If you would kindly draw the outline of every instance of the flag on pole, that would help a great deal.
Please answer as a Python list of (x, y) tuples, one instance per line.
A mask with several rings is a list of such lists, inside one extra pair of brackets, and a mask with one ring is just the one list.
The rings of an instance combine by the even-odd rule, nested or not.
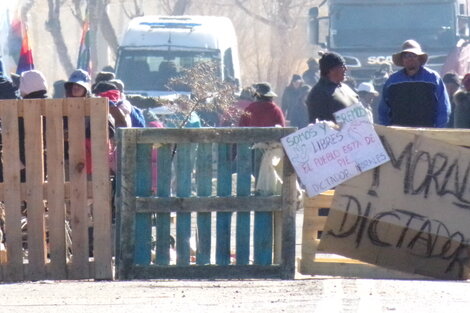
[(90, 73), (92, 72), (91, 55), (89, 33), (89, 23), (86, 19), (83, 25), (81, 38), (78, 58), (77, 65), (77, 69), (82, 69)]
[(17, 19), (12, 22), (12, 28), (16, 34), (21, 34), (21, 46), (20, 53), (18, 61), (16, 74), (20, 75), (22, 72), (34, 69), (34, 63), (32, 54), (32, 50), (30, 45), (29, 40), (26, 24)]

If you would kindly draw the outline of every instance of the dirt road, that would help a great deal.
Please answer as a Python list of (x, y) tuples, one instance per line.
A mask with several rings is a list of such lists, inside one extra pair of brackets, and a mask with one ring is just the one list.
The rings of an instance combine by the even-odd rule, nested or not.
[(449, 312), (467, 312), (470, 307), (470, 282), (412, 281), (323, 278), (314, 278), (303, 276), (298, 279), (289, 281), (273, 280), (221, 281), (162, 281), (102, 282), (53, 282), (49, 281), (0, 285), (0, 312), (14, 313), (19, 312), (63, 313), (114, 312), (118, 313), (165, 312), (297, 312), (337, 313), (360, 312), (406, 312), (418, 313)]

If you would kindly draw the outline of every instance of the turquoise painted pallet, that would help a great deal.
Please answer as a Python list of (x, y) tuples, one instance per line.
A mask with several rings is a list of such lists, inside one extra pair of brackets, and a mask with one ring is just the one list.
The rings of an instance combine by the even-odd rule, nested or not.
[[(296, 176), (288, 159), (284, 157), (283, 183), (281, 194), (256, 195), (252, 177), (256, 177), (262, 152), (252, 149), (254, 143), (279, 142), (281, 138), (293, 132), (294, 128), (218, 128), (196, 129), (147, 129), (118, 129), (118, 167), (116, 235), (116, 252), (117, 277), (122, 279), (173, 278), (293, 278), (295, 269), (295, 238)], [(157, 154), (156, 182), (152, 182), (152, 155)], [(236, 180), (231, 179), (236, 172)], [(156, 191), (151, 188), (156, 185)]]

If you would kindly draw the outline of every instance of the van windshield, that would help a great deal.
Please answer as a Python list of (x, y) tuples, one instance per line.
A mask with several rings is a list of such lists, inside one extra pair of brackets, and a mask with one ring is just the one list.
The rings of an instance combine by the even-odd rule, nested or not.
[[(126, 90), (146, 91), (159, 90), (170, 90), (167, 86), (169, 79), (176, 77), (186, 69), (188, 69), (199, 63), (215, 61), (220, 59), (220, 51), (166, 51), (144, 50), (132, 50), (124, 49), (120, 51), (116, 66), (116, 76), (124, 82)], [(189, 91), (187, 86), (180, 85), (178, 86), (172, 86), (171, 90), (177, 91)]]

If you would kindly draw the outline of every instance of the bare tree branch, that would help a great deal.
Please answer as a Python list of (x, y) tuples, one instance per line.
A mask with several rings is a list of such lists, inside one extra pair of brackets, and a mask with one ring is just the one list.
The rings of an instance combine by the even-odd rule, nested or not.
[(250, 10), (244, 5), (243, 1), (238, 0), (234, 0), (238, 7), (248, 15), (253, 18), (264, 23), (264, 24), (271, 25), (276, 24), (271, 20), (270, 20), (267, 18), (260, 15), (254, 13)]
[(82, 13), (82, 4), (83, 0), (72, 0), (72, 5), (71, 9), (72, 15), (76, 18), (80, 25), (82, 25), (84, 22), (84, 15), (86, 15)]
[(138, 2), (138, 0), (133, 0), (134, 9), (133, 12), (129, 11), (126, 7), (124, 3), (124, 0), (120, 0), (121, 4), (121, 9), (122, 7), (123, 11), (127, 18), (131, 19), (135, 17), (142, 16), (144, 15), (144, 13), (141, 6)]
[(21, 19), (24, 21), (28, 21), (27, 16), (30, 10), (33, 8), (34, 4), (34, 0), (29, 0), (24, 4), (23, 5), (21, 9)]

